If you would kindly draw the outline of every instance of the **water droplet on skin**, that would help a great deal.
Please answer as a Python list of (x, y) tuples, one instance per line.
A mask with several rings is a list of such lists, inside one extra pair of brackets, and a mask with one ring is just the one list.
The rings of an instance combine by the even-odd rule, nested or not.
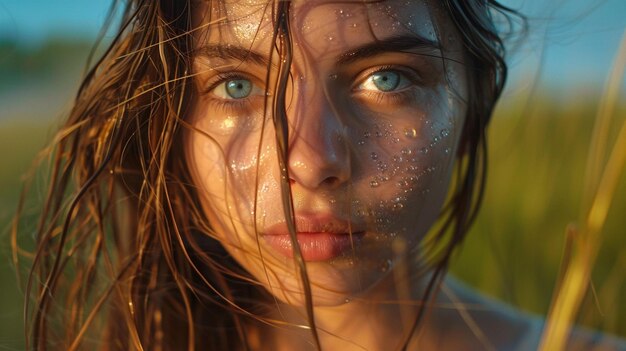
[(350, 301), (349, 297), (348, 299), (347, 297), (344, 301), (346, 302), (344, 303), (349, 303)]
[(406, 170), (409, 172), (416, 172), (418, 169), (418, 167), (414, 165), (411, 165), (406, 168)]
[(393, 207), (394, 210), (399, 210), (403, 208), (403, 204), (401, 203), (396, 203), (398, 204), (394, 204)]
[(389, 270), (391, 268), (392, 262), (391, 260), (387, 259), (387, 260), (383, 262), (380, 266), (380, 270), (381, 272), (385, 272)]
[(449, 136), (449, 130), (447, 129), (443, 129), (443, 131), (442, 129), (440, 133), (441, 137), (443, 137), (444, 138)]
[(404, 130), (404, 135), (409, 138), (416, 138), (417, 136), (417, 130), (414, 128), (408, 128)]
[(358, 26), (358, 24), (356, 23), (352, 23), (351, 26), (353, 28), (357, 28)]
[(334, 39), (335, 38), (331, 35), (327, 36), (327, 38), (328, 41), (333, 41)]
[(393, 161), (397, 163), (399, 163), (403, 161), (403, 158), (400, 156), (396, 156), (398, 155), (394, 156), (393, 157)]
[(435, 143), (435, 144), (439, 142), (440, 138), (437, 136), (436, 135), (433, 139), (433, 143)]
[(376, 137), (381, 137), (383, 136), (382, 132), (378, 131), (375, 132)]
[(365, 145), (365, 141), (363, 140), (359, 140), (357, 143), (357, 144), (363, 146), (361, 145)]
[(335, 80), (339, 77), (338, 76), (337, 74), (331, 74), (330, 76), (329, 74), (329, 79), (334, 80)]
[(418, 151), (422, 154), (427, 154), (429, 151), (429, 149), (424, 147), (425, 148), (422, 148)]
[(405, 148), (401, 150), (401, 153), (404, 155), (408, 155), (412, 154), (412, 150), (409, 148)]
[(379, 182), (377, 180), (373, 180), (370, 182), (370, 186), (373, 188), (377, 187), (379, 186)]
[(371, 158), (372, 160), (376, 160), (378, 159), (378, 155), (374, 152), (371, 153)]
[(365, 137), (363, 138), (368, 138), (372, 135), (371, 134), (370, 132), (364, 132), (363, 136)]
[(300, 80), (304, 80), (305, 78), (305, 76), (304, 75), (300, 75), (299, 78)]
[(451, 150), (449, 149), (451, 148), (446, 148), (444, 151), (445, 154), (449, 154)]

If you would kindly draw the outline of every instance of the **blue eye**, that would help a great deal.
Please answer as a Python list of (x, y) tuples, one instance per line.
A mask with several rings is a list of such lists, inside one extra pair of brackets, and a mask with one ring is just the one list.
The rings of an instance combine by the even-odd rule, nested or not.
[(384, 91), (391, 91), (397, 88), (400, 82), (400, 78), (398, 74), (394, 72), (390, 71), (381, 71), (383, 72), (378, 72), (372, 75), (372, 82), (379, 90)]
[(252, 90), (252, 83), (248, 80), (242, 79), (233, 80), (227, 81), (225, 86), (226, 92), (229, 96), (235, 99), (240, 99), (249, 96)]
[(241, 78), (236, 78), (225, 80), (216, 86), (212, 91), (214, 95), (222, 99), (228, 100), (239, 99), (244, 99), (252, 95), (262, 95), (263, 93), (261, 89), (253, 84), (249, 79)]
[(370, 74), (359, 86), (360, 90), (387, 92), (391, 92), (403, 89), (411, 85), (411, 82), (403, 74), (393, 70), (383, 70)]

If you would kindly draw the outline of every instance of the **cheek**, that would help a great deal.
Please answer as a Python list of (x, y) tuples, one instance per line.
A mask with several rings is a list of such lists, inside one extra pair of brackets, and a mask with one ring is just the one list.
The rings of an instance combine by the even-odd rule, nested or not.
[(351, 137), (354, 142), (354, 154), (358, 177), (354, 182), (362, 195), (355, 207), (355, 216), (368, 218), (375, 226), (377, 232), (395, 235), (409, 230), (423, 232), (431, 225), (432, 218), (436, 217), (446, 194), (448, 182), (454, 162), (455, 151), (458, 141), (458, 121), (464, 110), (459, 102), (441, 98), (447, 96), (445, 89), (439, 89), (433, 93), (432, 103), (423, 103), (420, 108), (414, 107), (396, 110), (388, 115), (377, 113), (375, 122), (360, 126)]
[[(238, 223), (251, 223), (256, 210), (254, 206), (255, 198), (259, 201), (272, 194), (279, 188), (277, 182), (268, 180), (274, 168), (270, 166), (275, 160), (275, 149), (269, 138), (270, 129), (262, 139), (260, 128), (244, 128), (232, 126), (225, 117), (218, 121), (205, 117), (201, 117), (194, 123), (195, 131), (190, 131), (187, 155), (193, 168), (193, 180), (199, 191), (205, 211), (213, 224), (218, 224), (224, 228), (230, 228), (232, 219)], [(265, 209), (259, 208), (259, 216), (263, 218)]]

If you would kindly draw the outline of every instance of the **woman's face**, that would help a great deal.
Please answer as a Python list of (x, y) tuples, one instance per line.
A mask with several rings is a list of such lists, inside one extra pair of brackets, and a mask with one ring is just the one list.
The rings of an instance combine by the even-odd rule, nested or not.
[[(417, 246), (436, 219), (444, 201), (466, 111), (466, 75), (459, 36), (440, 8), (425, 1), (390, 0), (368, 4), (360, 2), (295, 1), (291, 4), (290, 31), (294, 47), (286, 104), (289, 132), (287, 165), (293, 202), (297, 240), (306, 264), (315, 305), (337, 305), (367, 291), (392, 270), (399, 253), (392, 248), (403, 246), (417, 254)], [(281, 193), (281, 174), (277, 155), (276, 132), (272, 122), (271, 103), (265, 106), (265, 93), (276, 94), (267, 78), (268, 64), (279, 65), (272, 36), (271, 5), (260, 0), (225, 2), (215, 6), (200, 5), (198, 23), (206, 28), (196, 34), (196, 54), (193, 67), (198, 92), (190, 118), (195, 130), (188, 132), (186, 155), (206, 214), (217, 238), (234, 258), (280, 300), (301, 305), (304, 295), (294, 259)], [(270, 82), (274, 82), (277, 69), (271, 69)], [(208, 24), (208, 12), (213, 23)]]

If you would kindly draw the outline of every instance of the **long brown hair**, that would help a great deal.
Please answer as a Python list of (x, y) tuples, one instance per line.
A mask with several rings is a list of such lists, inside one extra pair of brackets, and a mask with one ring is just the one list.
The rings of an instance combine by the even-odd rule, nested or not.
[[(271, 299), (258, 283), (229, 256), (219, 242), (207, 234), (213, 230), (201, 210), (185, 160), (181, 157), (184, 131), (189, 129), (185, 116), (193, 98), (191, 67), (193, 55), (194, 1), (133, 1), (126, 3), (118, 33), (102, 57), (85, 76), (68, 118), (54, 139), (49, 152), (51, 163), (46, 194), (36, 231), (36, 249), (26, 289), (28, 302), (25, 309), (28, 349), (184, 350), (249, 348), (243, 328), (245, 321), (263, 320), (263, 309), (271, 307)], [(457, 176), (448, 202), (441, 215), (441, 226), (432, 238), (433, 249), (427, 261), (435, 273), (424, 298), (428, 300), (438, 280), (444, 275), (452, 251), (462, 241), (478, 210), (484, 188), (486, 159), (486, 126), (506, 79), (503, 42), (493, 19), (510, 19), (514, 12), (490, 0), (444, 0), (441, 4), (461, 34), (470, 84), (467, 113), (457, 163)], [(291, 56), (289, 17), (290, 1), (277, 1), (267, 5), (274, 18), (274, 37), (280, 64), (271, 103), (282, 164), (288, 159), (285, 96)], [(292, 207), (288, 184), (284, 180), (282, 197), (288, 211)], [(311, 295), (307, 291), (309, 321), (313, 325)], [(306, 271), (302, 265), (300, 273), (306, 284)], [(20, 231), (16, 224), (12, 235), (17, 236)], [(416, 329), (423, 313), (414, 321)]]

